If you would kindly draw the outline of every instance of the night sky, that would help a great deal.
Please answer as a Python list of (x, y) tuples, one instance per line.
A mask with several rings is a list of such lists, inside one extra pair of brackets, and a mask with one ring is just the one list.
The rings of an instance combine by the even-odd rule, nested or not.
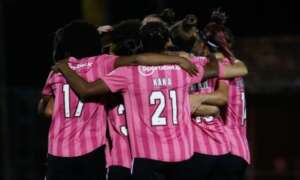
[[(9, 85), (15, 85), (41, 87), (50, 69), (51, 61), (51, 51), (53, 32), (58, 28), (73, 19), (79, 19), (81, 16), (79, 0), (66, 1), (62, 0), (26, 0), (4, 0), (5, 49), (7, 77), (9, 77), (7, 81)], [(243, 37), (272, 36), (286, 34), (300, 34), (300, 28), (298, 7), (295, 2), (283, 1), (251, 0), (237, 1), (222, 1), (212, 0), (206, 1), (186, 0), (182, 1), (166, 0), (132, 0), (128, 1), (114, 0), (109, 0), (109, 11), (110, 17), (108, 22), (113, 24), (125, 18), (139, 18), (147, 14), (155, 12), (161, 8), (172, 7), (176, 12), (179, 18), (188, 13), (192, 13), (197, 15), (201, 26), (208, 22), (209, 12), (216, 7), (222, 7), (229, 14), (230, 18), (227, 25), (231, 27), (235, 35)], [(157, 7), (157, 2), (161, 3)]]

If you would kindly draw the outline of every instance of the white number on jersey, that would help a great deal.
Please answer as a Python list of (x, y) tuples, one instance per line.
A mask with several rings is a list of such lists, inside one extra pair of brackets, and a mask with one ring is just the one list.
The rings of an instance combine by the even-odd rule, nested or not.
[[(65, 116), (66, 118), (70, 118), (71, 117), (70, 102), (70, 86), (68, 84), (64, 84), (66, 85), (63, 85), (64, 101), (64, 110)], [(80, 101), (79, 100), (77, 106), (74, 117), (80, 117), (83, 109), (84, 104)]]
[(118, 113), (118, 115), (124, 115), (125, 111), (125, 108), (123, 104), (120, 104), (117, 109)]
[[(161, 114), (164, 110), (166, 105), (166, 101), (165, 96), (161, 91), (155, 91), (151, 93), (150, 98), (150, 105), (156, 105), (156, 100), (159, 100), (159, 102), (158, 106), (154, 112), (151, 118), (151, 124), (154, 126), (158, 126), (167, 125), (167, 119), (166, 117), (162, 117), (160, 116)], [(177, 95), (175, 90), (170, 90), (168, 95), (171, 100), (172, 112), (172, 121), (174, 125), (178, 124), (177, 111)]]
[(204, 116), (206, 117), (197, 116), (195, 119), (196, 122), (198, 123), (202, 123), (204, 120), (204, 122), (209, 123), (213, 121), (214, 119), (214, 117), (212, 116)]
[(241, 94), (242, 105), (243, 111), (242, 120), (241, 124), (242, 126), (245, 125), (247, 116), (246, 105), (245, 93), (243, 91)]

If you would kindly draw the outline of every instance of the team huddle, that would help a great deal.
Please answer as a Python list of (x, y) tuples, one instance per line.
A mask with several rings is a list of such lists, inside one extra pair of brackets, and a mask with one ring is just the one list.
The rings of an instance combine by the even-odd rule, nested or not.
[(210, 21), (202, 30), (198, 29), (197, 16), (189, 15), (177, 21), (173, 10), (165, 9), (161, 13), (148, 15), (141, 20), (133, 19), (123, 21), (116, 25), (96, 27), (84, 21), (73, 21), (55, 32), (53, 56), (55, 62), (43, 89), (38, 112), (52, 119), (48, 139), (48, 163), (47, 180), (99, 180), (103, 179), (114, 180), (237, 180), (244, 179), (247, 167), (250, 162), (250, 156), (246, 132), (246, 110), (243, 78), (248, 72), (244, 63), (236, 58), (232, 50), (233, 36), (229, 28), (225, 26), (227, 16), (219, 9), (212, 12)]

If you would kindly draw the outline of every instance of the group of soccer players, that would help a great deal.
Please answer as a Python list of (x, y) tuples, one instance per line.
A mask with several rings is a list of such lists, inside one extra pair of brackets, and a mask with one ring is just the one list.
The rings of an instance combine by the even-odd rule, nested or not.
[(245, 96), (243, 78), (247, 73), (247, 67), (234, 56), (231, 48), (233, 41), (232, 33), (225, 25), (227, 16), (218, 9), (212, 12), (210, 21), (200, 32), (196, 16), (188, 15), (179, 21), (175, 21), (175, 12), (169, 8), (158, 14), (151, 14), (140, 20), (125, 20), (114, 26), (104, 26), (97, 28), (83, 21), (73, 21), (55, 32), (53, 55), (55, 62), (43, 89), (38, 112), (52, 118), (48, 140), (48, 165), (47, 180), (99, 180), (103, 179), (114, 180), (218, 180), (240, 180), (244, 178), (247, 166), (250, 162), (249, 149), (246, 134), (246, 125)]

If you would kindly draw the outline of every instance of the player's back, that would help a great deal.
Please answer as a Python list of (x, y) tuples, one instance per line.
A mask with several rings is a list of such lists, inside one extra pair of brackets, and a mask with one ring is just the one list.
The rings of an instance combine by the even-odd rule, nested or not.
[(231, 149), (231, 153), (235, 155), (239, 156), (246, 160), (250, 164), (250, 152), (247, 137), (246, 110), (245, 95), (244, 82), (242, 77), (238, 77), (229, 81), (229, 94), (228, 103), (226, 107), (222, 113), (225, 118), (225, 129), (228, 136), (230, 140)]
[[(79, 156), (91, 152), (105, 143), (106, 115), (103, 104), (103, 100), (98, 99), (94, 102), (86, 103), (81, 102), (67, 83), (64, 77), (59, 73), (50, 73), (45, 87), (43, 93), (45, 95), (49, 94), (54, 96), (54, 107), (51, 126), (49, 132), (49, 137), (48, 150), (49, 154), (56, 156), (69, 157)], [(74, 58), (69, 58), (69, 66), (79, 74), (84, 79), (91, 82), (96, 80), (103, 76), (112, 70), (112, 58), (106, 55), (102, 55), (78, 60)]]
[[(230, 149), (229, 147), (229, 143), (227, 135), (225, 133), (224, 125), (222, 117), (219, 115), (215, 116), (201, 116), (193, 117), (193, 126), (195, 135), (194, 144), (194, 149), (196, 153), (206, 154), (213, 155), (220, 155), (228, 153)], [(203, 94), (203, 95), (213, 93), (216, 89), (220, 80), (217, 78), (213, 78), (199, 83), (193, 84), (190, 89), (190, 93)], [(207, 64), (207, 59), (203, 57), (198, 57), (197, 60)]]
[(245, 91), (243, 78), (239, 77), (238, 77), (229, 81), (229, 94), (228, 103), (226, 111), (226, 125), (230, 127), (235, 128), (241, 127), (245, 125), (246, 115)]
[(122, 90), (124, 96), (132, 154), (134, 158), (145, 158), (169, 162), (173, 162), (185, 160), (191, 157), (193, 153), (193, 134), (191, 124), (189, 99), (188, 97), (189, 87), (192, 82), (200, 82), (202, 78), (203, 74), (202, 64), (197, 63), (200, 73), (197, 77), (192, 78), (177, 65), (125, 67), (119, 68), (103, 79), (113, 92), (115, 91)]

